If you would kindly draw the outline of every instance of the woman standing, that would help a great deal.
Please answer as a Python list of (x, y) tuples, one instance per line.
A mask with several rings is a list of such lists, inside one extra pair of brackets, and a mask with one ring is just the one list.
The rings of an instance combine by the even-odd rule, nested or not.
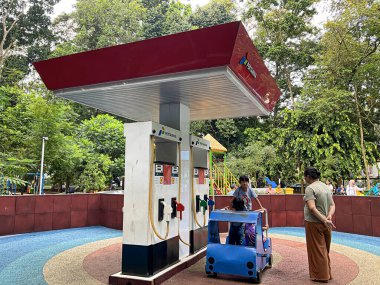
[(359, 191), (363, 191), (363, 188), (359, 188), (356, 184), (355, 180), (350, 180), (346, 188), (347, 197), (348, 196), (357, 196), (357, 192)]
[(327, 282), (332, 279), (329, 253), (331, 241), (331, 233), (332, 227), (335, 227), (332, 221), (332, 217), (335, 211), (335, 206), (330, 189), (323, 182), (319, 181), (320, 173), (317, 169), (310, 167), (304, 171), (304, 177), (305, 181), (308, 185), (305, 191), (304, 201), (305, 201), (304, 213), (307, 251), (308, 255), (309, 270), (310, 278), (314, 281), (323, 282)]

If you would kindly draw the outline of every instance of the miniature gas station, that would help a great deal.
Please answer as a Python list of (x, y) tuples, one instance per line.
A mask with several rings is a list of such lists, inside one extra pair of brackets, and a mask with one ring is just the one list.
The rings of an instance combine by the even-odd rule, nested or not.
[[(190, 135), (190, 121), (199, 120), (267, 115), (271, 111), (280, 95), (280, 91), (263, 62), (241, 22), (228, 24), (72, 55), (35, 63), (35, 67), (45, 84), (55, 95), (120, 116), (136, 121), (125, 125), (126, 150), (125, 155), (125, 188), (123, 214), (123, 253), (121, 275), (150, 277), (205, 248), (207, 241), (207, 230), (209, 211), (215, 203), (209, 196), (209, 141)], [(137, 260), (130, 256), (140, 256)]]
[[(208, 226), (211, 212), (229, 205), (230, 197), (209, 195), (212, 182), (210, 167), (210, 141), (190, 134), (190, 121), (267, 115), (271, 112), (281, 94), (241, 21), (227, 24), (96, 50), (75, 54), (34, 63), (36, 69), (47, 88), (57, 96), (135, 121), (124, 125), (125, 145), (125, 185), (124, 196), (92, 194), (75, 195), (69, 200), (65, 197), (34, 197), (33, 203), (38, 203), (39, 198), (50, 202), (52, 214), (60, 207), (62, 212), (68, 208), (72, 209), (70, 222), (64, 226), (40, 226), (39, 230), (48, 230), (100, 225), (107, 228), (122, 229), (122, 239), (102, 244), (92, 251), (88, 250), (89, 259), (82, 258), (87, 274), (93, 276), (92, 284), (98, 284), (97, 270), (101, 271), (96, 259), (104, 258), (103, 268), (111, 263), (120, 269), (106, 280), (111, 284), (159, 284), (170, 278), (174, 283), (187, 282), (221, 284), (222, 280), (207, 278), (202, 264), (202, 275), (188, 273), (187, 267), (198, 264), (206, 254), (207, 244), (210, 240)], [(300, 254), (296, 249), (302, 246), (302, 234), (297, 230), (303, 225), (302, 196), (287, 197), (283, 195), (268, 195), (260, 200), (267, 209), (266, 226), (291, 227), (274, 229), (273, 247), (275, 276), (282, 276), (287, 283), (294, 279), (288, 274), (297, 270), (291, 260), (299, 261)], [(366, 272), (361, 259), (347, 253), (347, 246), (353, 252), (368, 258), (375, 263), (380, 260), (380, 252), (372, 254), (364, 248), (347, 243), (332, 248), (337, 252), (334, 258), (353, 269), (349, 274), (336, 274), (348, 282), (359, 278), (357, 282), (365, 280)], [(362, 228), (355, 232), (351, 221), (352, 231), (347, 230), (348, 223), (342, 212), (336, 217), (337, 230), (369, 235), (367, 242), (377, 248), (379, 232), (379, 213), (374, 210), (370, 214), (370, 234)], [(70, 270), (52, 273), (59, 261), (70, 263), (73, 258), (57, 251), (57, 261), (52, 261), (54, 255), (47, 256), (52, 259), (43, 266), (44, 282), (51, 284), (75, 284), (75, 280), (66, 283), (64, 276), (69, 274)], [(349, 197), (336, 197), (340, 200), (350, 199), (352, 217), (367, 215), (357, 211), (364, 200), (356, 202)], [(15, 205), (30, 197), (12, 197), (5, 202), (11, 205), (0, 209), (0, 217)], [(100, 230), (100, 238), (86, 241), (95, 243), (106, 237), (117, 238), (118, 232)], [(26, 222), (20, 225), (17, 231), (4, 231), (8, 234), (37, 231)], [(121, 244), (121, 264), (110, 252), (116, 252)], [(379, 200), (365, 201), (373, 209), (378, 209)], [(211, 224), (223, 221), (217, 213), (211, 216)], [(240, 280), (228, 278), (222, 282), (229, 284)], [(63, 198), (67, 199), (67, 207), (58, 206)], [(221, 224), (219, 232), (226, 232), (226, 224)], [(258, 220), (261, 229), (261, 214), (253, 214)], [(77, 242), (72, 245), (74, 253), (75, 246), (81, 247), (86, 246)], [(277, 284), (268, 276), (266, 284)], [(336, 201), (338, 211), (345, 204)], [(36, 226), (37, 212), (33, 213), (33, 222)], [(89, 229), (87, 235), (97, 235)], [(15, 212), (22, 206), (15, 206)], [(20, 230), (23, 224), (27, 230)], [(81, 220), (84, 214), (87, 221)]]

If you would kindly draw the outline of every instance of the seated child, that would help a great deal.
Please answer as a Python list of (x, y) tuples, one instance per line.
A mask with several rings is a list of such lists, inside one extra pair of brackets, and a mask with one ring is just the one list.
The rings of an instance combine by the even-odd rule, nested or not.
[[(243, 245), (244, 239), (243, 241), (244, 234), (244, 230), (243, 223), (241, 223), (231, 222), (228, 236), (229, 240), (228, 242), (229, 244), (238, 245)], [(244, 206), (244, 202), (241, 198), (234, 197), (232, 201), (232, 205), (231, 206), (233, 210), (240, 211), (244, 211), (245, 207)]]
[(245, 238), (245, 242), (246, 246), (255, 246), (255, 240), (256, 236), (255, 231), (255, 225), (253, 224), (247, 224), (249, 223), (245, 224), (245, 230), (244, 228)]
[[(243, 245), (244, 243), (243, 236), (245, 239), (245, 245), (250, 246), (254, 246), (255, 244), (255, 228), (254, 224), (249, 224), (247, 223), (243, 228), (243, 223), (231, 223), (229, 233), (229, 244), (239, 245)], [(232, 209), (236, 210), (237, 211), (244, 211), (245, 209), (243, 200), (235, 197), (232, 201)]]

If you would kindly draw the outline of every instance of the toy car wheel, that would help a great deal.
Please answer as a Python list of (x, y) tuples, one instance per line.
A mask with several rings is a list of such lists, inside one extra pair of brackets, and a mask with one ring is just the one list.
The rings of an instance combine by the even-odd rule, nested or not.
[(217, 273), (215, 272), (206, 271), (207, 276), (209, 277), (213, 277), (213, 278), (217, 277)]
[(257, 284), (261, 283), (261, 272), (259, 271), (257, 271), (256, 279), (256, 283), (259, 283)]
[(271, 254), (270, 253), (268, 264), (266, 267), (267, 268), (272, 268), (273, 259), (273, 255)]

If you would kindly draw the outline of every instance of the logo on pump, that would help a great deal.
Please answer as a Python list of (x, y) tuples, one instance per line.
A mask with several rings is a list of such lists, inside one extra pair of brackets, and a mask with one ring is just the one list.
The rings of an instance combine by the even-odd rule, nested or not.
[(198, 139), (196, 142), (196, 145), (200, 145), (204, 147), (208, 147), (208, 145), (202, 142)]
[(166, 132), (164, 127), (161, 127), (163, 128), (159, 131), (158, 136), (164, 136), (162, 135), (168, 136), (173, 138), (177, 138), (177, 137), (176, 135), (171, 133), (167, 131)]
[(248, 60), (248, 53), (246, 53), (246, 55), (242, 57), (242, 58), (239, 63), (240, 64), (244, 65), (254, 78), (258, 77), (257, 76), (256, 72), (255, 71), (251, 65)]

